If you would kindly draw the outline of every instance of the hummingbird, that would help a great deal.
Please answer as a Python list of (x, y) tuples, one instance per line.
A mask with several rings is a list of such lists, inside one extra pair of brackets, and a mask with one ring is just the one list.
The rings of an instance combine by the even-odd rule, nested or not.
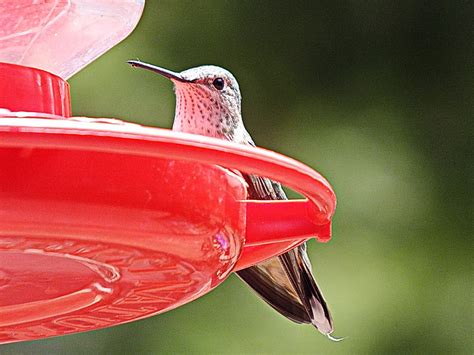
[[(127, 61), (133, 67), (147, 69), (173, 81), (176, 98), (176, 104), (174, 121), (172, 130), (211, 137), (251, 146), (256, 146), (244, 125), (241, 113), (241, 94), (237, 80), (230, 72), (220, 67), (211, 65), (200, 66), (179, 72), (175, 72), (150, 64), (136, 60)], [(332, 318), (325, 300), (315, 280), (304, 243), (287, 252), (237, 272), (238, 276), (275, 310), (294, 322), (312, 324), (323, 334), (333, 339), (330, 335), (333, 330)], [(280, 184), (267, 178), (243, 173), (244, 178), (247, 184), (248, 198), (256, 200), (283, 200), (287, 198)]]

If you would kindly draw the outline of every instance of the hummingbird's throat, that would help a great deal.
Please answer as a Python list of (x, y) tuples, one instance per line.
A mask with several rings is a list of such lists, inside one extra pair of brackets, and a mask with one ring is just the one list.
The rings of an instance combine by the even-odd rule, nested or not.
[(234, 140), (240, 124), (244, 130), (240, 117), (235, 117), (218, 95), (215, 95), (204, 88), (191, 84), (183, 84), (181, 85), (176, 85), (176, 103), (175, 118), (173, 126), (173, 130), (201, 135), (228, 140)]

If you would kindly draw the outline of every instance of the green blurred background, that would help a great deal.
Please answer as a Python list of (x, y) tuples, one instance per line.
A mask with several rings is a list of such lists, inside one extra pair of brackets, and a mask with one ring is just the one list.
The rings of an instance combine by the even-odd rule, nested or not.
[(114, 117), (160, 127), (170, 127), (174, 113), (174, 96), (170, 82), (149, 72), (130, 69), (124, 61), (137, 58), (178, 71), (202, 64), (216, 64), (231, 70), (239, 80), (243, 97), (243, 117), (257, 144), (294, 157), (317, 169), (332, 183), (339, 198), (332, 239), (328, 244), (309, 243), (309, 251), (316, 275), (334, 314), (335, 336), (348, 336), (343, 342), (333, 343), (309, 326), (295, 325), (272, 310), (233, 275), (213, 292), (178, 309), (135, 323), (87, 333), (3, 346), (0, 353), (37, 353), (295, 353), (368, 354), (405, 353), (473, 353), (473, 322), (472, 285), (472, 198), (467, 187), (472, 171), (468, 137), (472, 130), (468, 112), (472, 110), (472, 8), (468, 1), (322, 1), (300, 2), (250, 1), (167, 1), (148, 1), (142, 20), (130, 37), (70, 79), (75, 115)]

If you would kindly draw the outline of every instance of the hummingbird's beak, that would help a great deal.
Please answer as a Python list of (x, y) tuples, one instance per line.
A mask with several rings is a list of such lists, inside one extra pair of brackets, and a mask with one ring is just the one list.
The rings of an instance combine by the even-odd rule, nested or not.
[(187, 80), (183, 78), (180, 74), (160, 67), (150, 64), (135, 60), (130, 60), (126, 62), (131, 65), (133, 67), (146, 69), (152, 71), (172, 80), (174, 80), (182, 82), (192, 82), (189, 80)]

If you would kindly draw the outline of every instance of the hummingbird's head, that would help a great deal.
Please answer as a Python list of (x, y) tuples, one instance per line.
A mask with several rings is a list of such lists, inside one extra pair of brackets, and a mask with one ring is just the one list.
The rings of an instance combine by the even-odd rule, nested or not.
[(234, 76), (228, 71), (220, 67), (209, 65), (196, 67), (177, 73), (149, 64), (134, 60), (127, 62), (134, 67), (145, 68), (168, 78), (174, 83), (176, 96), (176, 103), (175, 120), (173, 126), (174, 130), (233, 140), (240, 140), (241, 131), (245, 131), (241, 116), (241, 96), (238, 84)]

